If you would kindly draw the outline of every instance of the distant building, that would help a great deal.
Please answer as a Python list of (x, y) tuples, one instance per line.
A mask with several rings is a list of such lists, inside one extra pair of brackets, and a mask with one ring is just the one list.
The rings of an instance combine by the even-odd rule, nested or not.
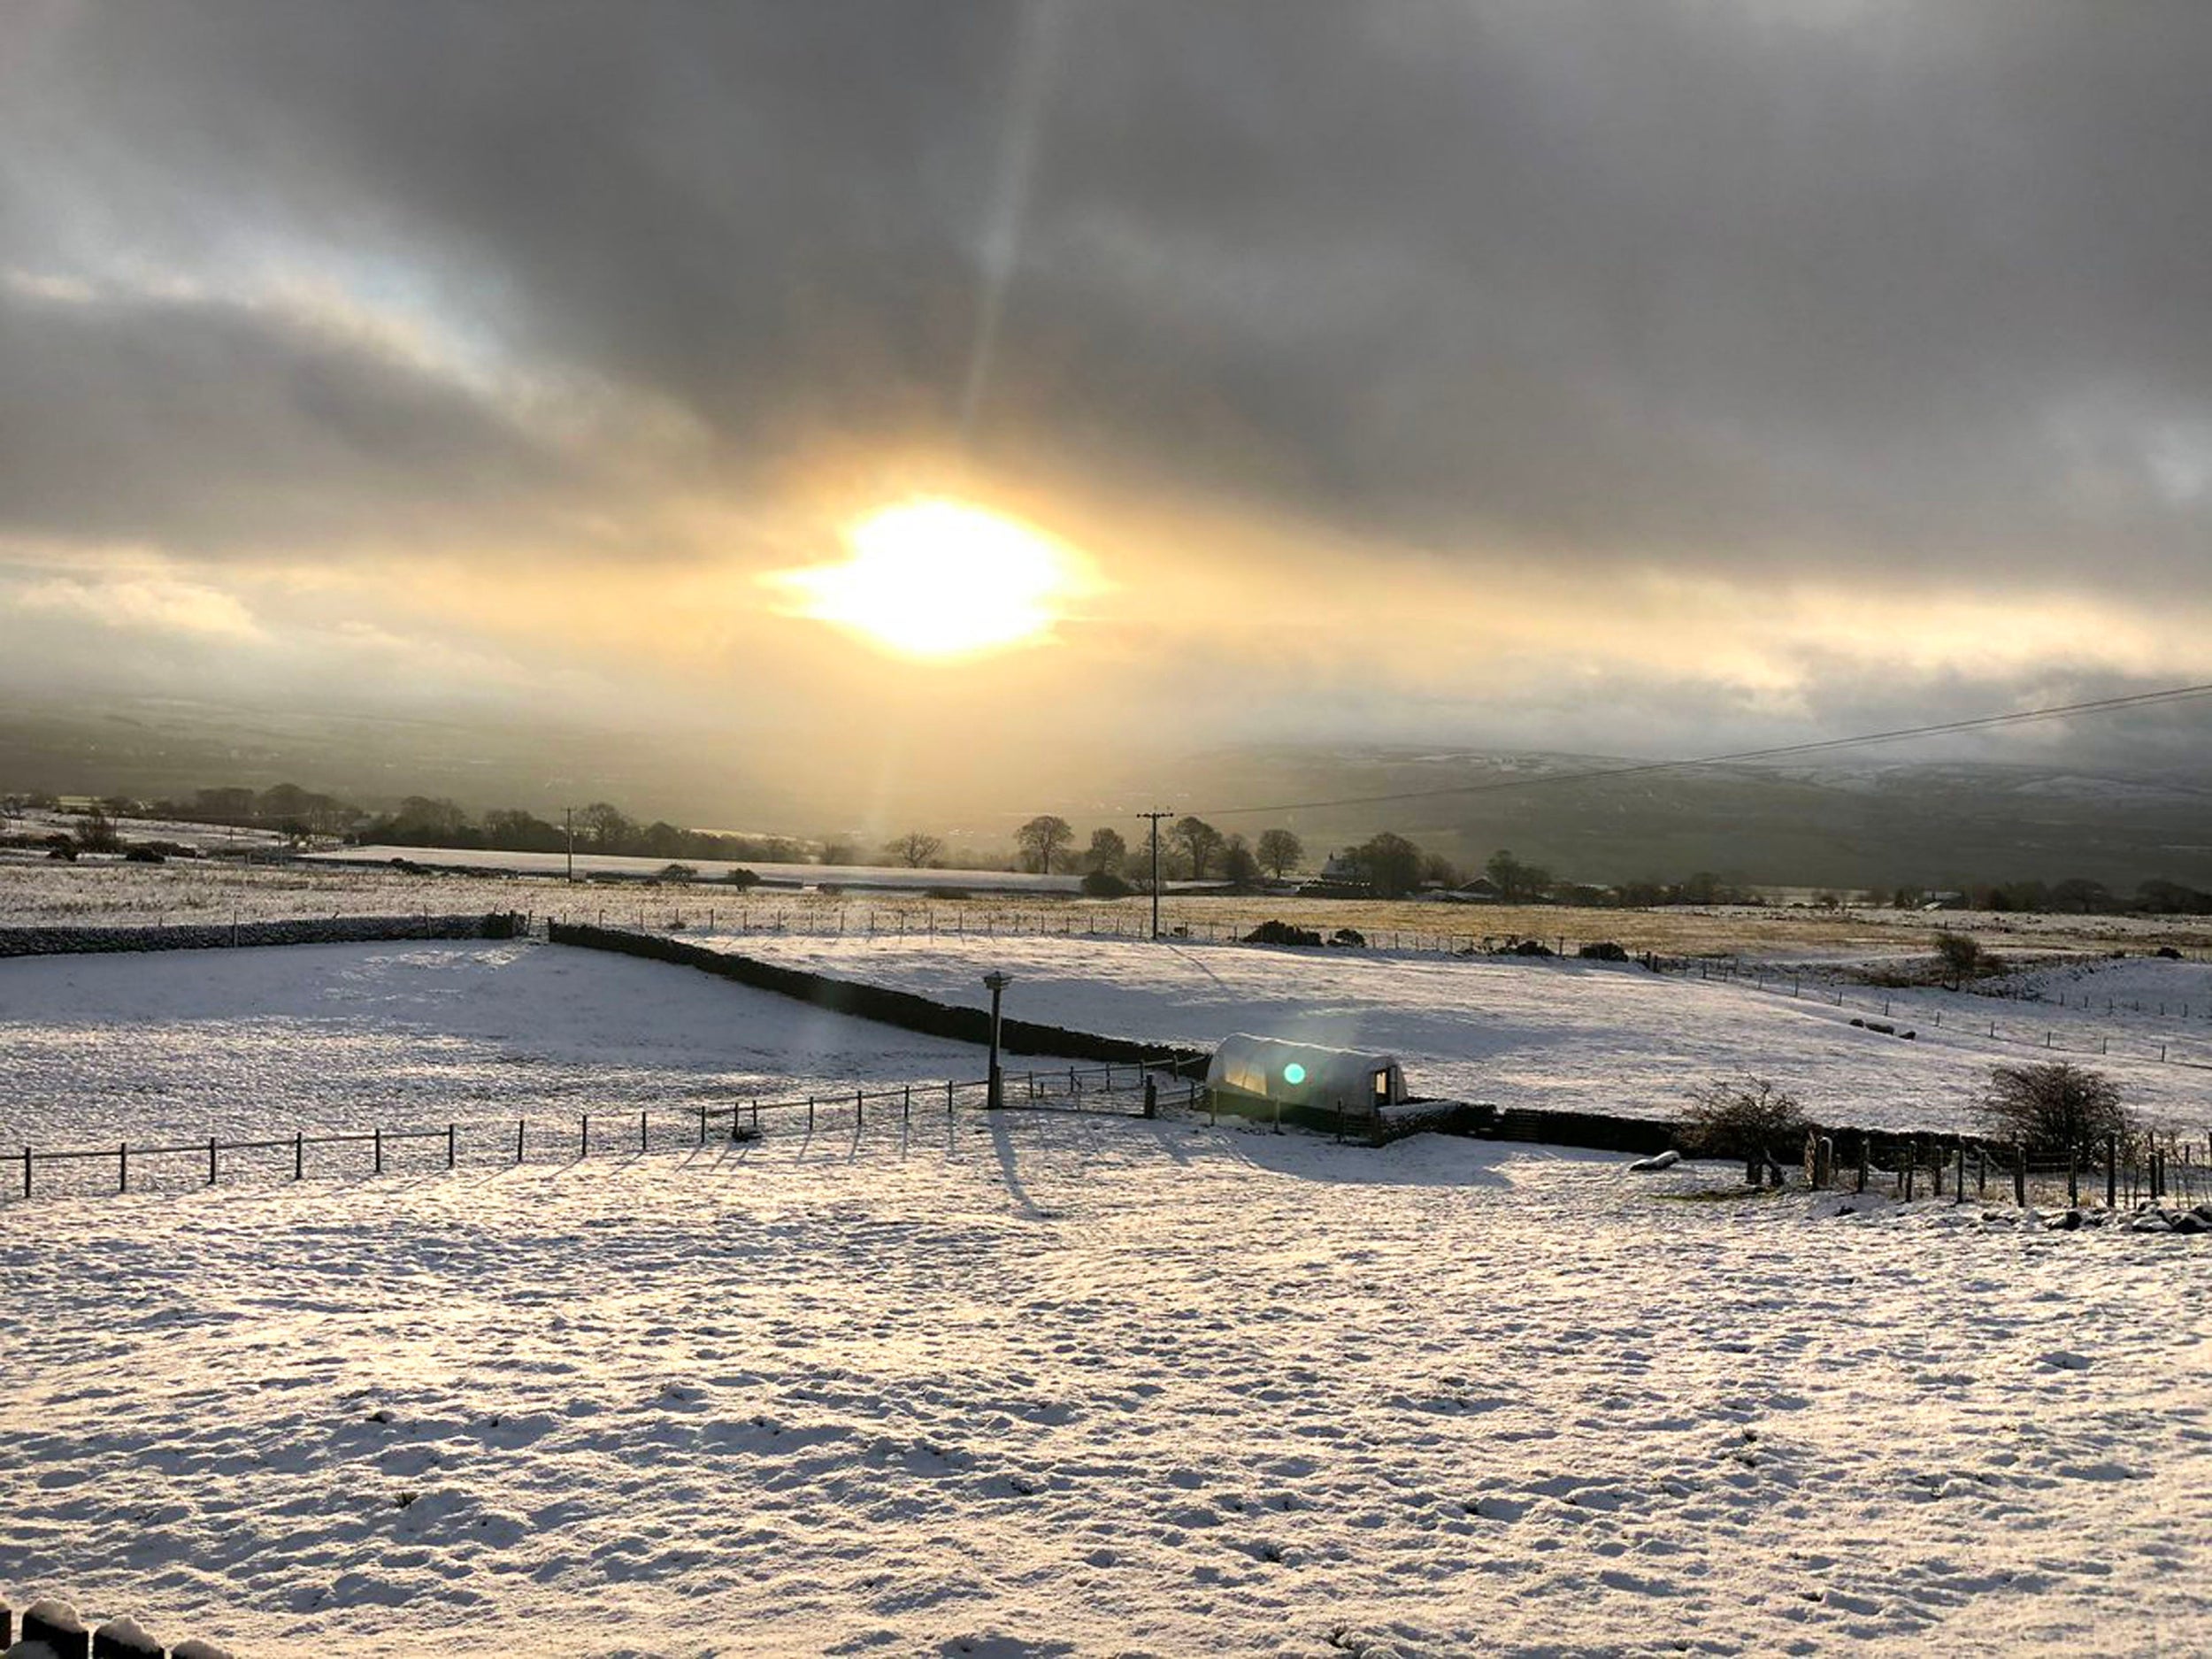
[(1502, 902), (1503, 895), (1497, 884), (1486, 876), (1478, 876), (1442, 895), (1455, 902), (1485, 903)]
[(1348, 899), (1365, 899), (1373, 897), (1373, 888), (1363, 867), (1351, 852), (1346, 851), (1330, 855), (1318, 876), (1302, 884), (1295, 890), (1300, 897)]

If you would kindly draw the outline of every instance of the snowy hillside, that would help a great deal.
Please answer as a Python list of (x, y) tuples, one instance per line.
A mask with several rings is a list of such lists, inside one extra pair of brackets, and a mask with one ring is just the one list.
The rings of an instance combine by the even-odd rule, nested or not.
[[(1014, 1017), (1153, 1041), (1211, 1043), (1237, 1030), (1400, 1054), (1415, 1091), (1515, 1105), (1671, 1117), (1691, 1087), (1729, 1073), (1756, 1073), (1795, 1092), (1819, 1119), (1877, 1127), (1964, 1127), (1992, 1065), (2047, 1056), (2039, 1043), (2047, 1028), (2071, 1048), (2093, 1050), (2116, 1030), (2123, 1038), (2093, 1062), (2119, 1078), (2139, 1109), (2192, 1133), (2205, 1133), (2209, 1071), (2156, 1061), (2158, 1037), (2088, 1012), (1939, 992), (1885, 994), (1855, 987), (1847, 1007), (1757, 990), (1749, 983), (1655, 976), (1634, 965), (1281, 950), (1081, 939), (835, 939), (754, 937), (725, 941), (730, 949), (978, 1007), (987, 1002), (979, 975), (995, 965), (1016, 976), (1005, 1006)], [(2124, 963), (2131, 986), (2164, 969), (2177, 997), (2198, 987), (2198, 1015), (2211, 1013), (2212, 971), (2200, 963)], [(2212, 1023), (2167, 1021), (2173, 1052), (2212, 1063)], [(1913, 1042), (1851, 1026), (1850, 1018), (1878, 1014), (1886, 996)], [(1989, 1040), (1991, 1020), (2015, 1040)]]
[(8, 1087), (0, 1094), (0, 1148), (256, 1136), (354, 1128), (493, 1124), (504, 1148), (518, 1117), (565, 1135), (579, 1112), (681, 1109), (759, 1094), (774, 1098), (869, 1085), (983, 1075), (984, 1057), (975, 1048), (849, 1019), (663, 964), (536, 944), (434, 944), (308, 946), (104, 956), (34, 957), (0, 962), (0, 1051), (8, 1056)]

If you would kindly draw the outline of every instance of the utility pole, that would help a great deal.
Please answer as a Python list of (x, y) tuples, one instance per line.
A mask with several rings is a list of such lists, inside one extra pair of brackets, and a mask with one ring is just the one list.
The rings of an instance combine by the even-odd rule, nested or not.
[(1151, 907), (1150, 936), (1156, 941), (1159, 938), (1160, 873), (1159, 853), (1159, 822), (1172, 813), (1163, 810), (1156, 810), (1135, 815), (1148, 820), (1150, 832), (1150, 877)]
[(983, 977), (983, 982), (991, 994), (989, 1035), (989, 1057), (987, 1087), (987, 1110), (998, 1110), (1003, 1106), (1003, 1084), (1000, 1061), (1001, 1001), (1002, 991), (1011, 981), (1011, 976), (1002, 971), (995, 970)]

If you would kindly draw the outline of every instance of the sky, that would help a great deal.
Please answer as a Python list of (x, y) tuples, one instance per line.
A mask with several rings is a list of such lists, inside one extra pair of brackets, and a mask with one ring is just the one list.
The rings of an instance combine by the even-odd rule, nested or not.
[[(92, 702), (145, 695), (452, 718), (560, 716), (680, 739), (762, 772), (1038, 775), (1087, 759), (1249, 743), (1437, 743), (1656, 756), (1797, 740), (2206, 680), (2212, 597), (2212, 11), (2199, 4), (1733, 0), (1045, 4), (88, 4), (12, 0), (0, 21), (0, 696)], [(1051, 575), (1013, 642), (933, 656), (927, 640), (1007, 596), (962, 523), (1023, 538)], [(856, 623), (824, 601), (888, 511), (937, 523)], [(2055, 727), (1996, 741), (2001, 757), (2114, 740)], [(2129, 739), (2201, 741), (2202, 713), (2131, 725)]]

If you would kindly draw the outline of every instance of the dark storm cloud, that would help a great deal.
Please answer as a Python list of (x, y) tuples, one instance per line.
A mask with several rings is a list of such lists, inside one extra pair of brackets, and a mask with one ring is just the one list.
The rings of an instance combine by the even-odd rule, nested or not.
[(118, 541), (150, 539), (180, 551), (219, 553), (230, 548), (311, 548), (365, 539), (381, 549), (471, 524), (480, 530), (541, 517), (569, 493), (553, 456), (478, 398), (407, 364), (288, 320), (220, 301), (141, 298), (116, 301), (0, 291), (0, 497), (7, 528), (45, 535)]
[[(395, 287), (506, 362), (595, 377), (695, 417), (730, 484), (825, 437), (955, 436), (1019, 63), (1044, 75), (1025, 209), (976, 438), (985, 457), (1233, 499), (1449, 554), (1471, 547), (1830, 577), (1929, 560), (1948, 575), (2174, 581), (2201, 595), (2211, 508), (2212, 13), (2195, 4), (1330, 4), (1071, 6), (1025, 59), (1018, 8), (979, 5), (169, 5), (35, 9), (0, 81), (0, 265), (64, 275), (119, 252), (215, 282), (260, 260), (331, 264), (370, 301)], [(191, 465), (150, 457), (173, 423), (128, 417), (99, 443), (50, 445), (35, 488), (0, 472), (9, 521), (163, 532), (165, 506), (203, 526), (190, 485), (252, 479), (269, 451), (224, 387), (288, 345), (242, 338), (265, 312), (176, 313), (145, 305), (11, 315), (7, 371), (29, 352), (62, 419), (99, 426), (144, 384), (155, 406), (196, 411)], [(324, 356), (352, 422), (311, 413), (316, 442), (280, 452), (298, 505), (324, 493), (339, 518), (419, 457), (431, 493), (531, 503), (561, 465), (532, 434), (423, 365)], [(136, 489), (105, 499), (68, 453), (127, 466), (121, 445), (150, 457)]]

